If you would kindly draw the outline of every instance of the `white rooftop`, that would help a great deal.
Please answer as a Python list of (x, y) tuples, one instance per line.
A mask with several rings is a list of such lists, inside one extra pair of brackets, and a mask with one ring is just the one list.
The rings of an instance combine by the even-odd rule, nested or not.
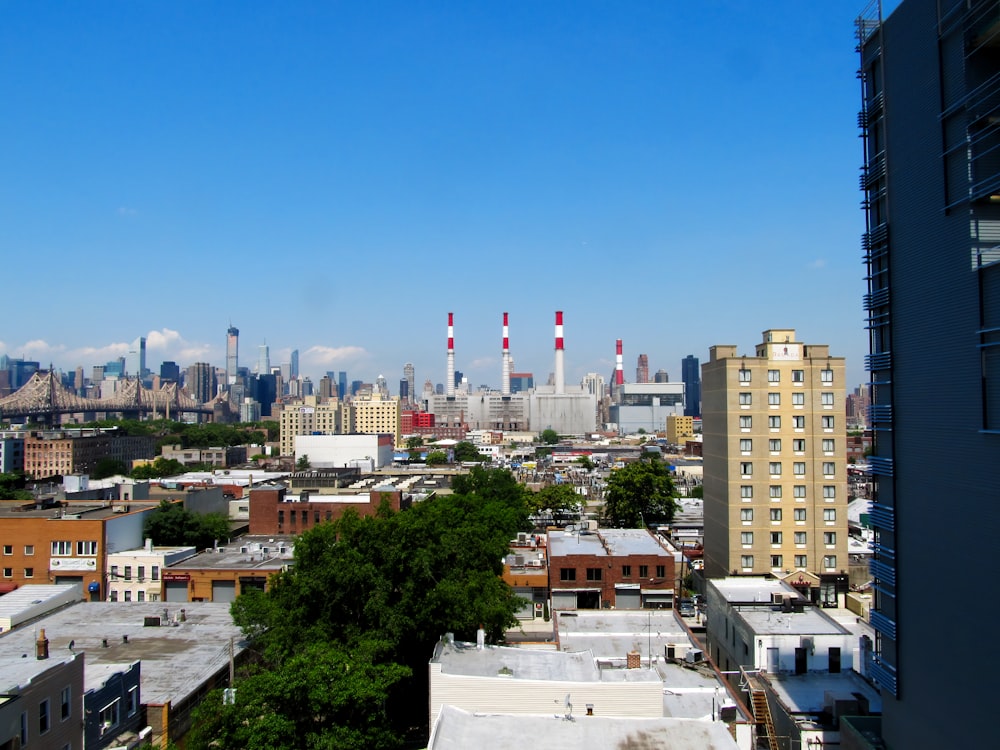
[(550, 557), (579, 554), (590, 554), (606, 557), (622, 557), (632, 555), (657, 555), (668, 558), (669, 553), (657, 542), (653, 535), (644, 529), (600, 529), (596, 531), (550, 531), (549, 536)]
[(762, 673), (761, 677), (771, 685), (782, 704), (794, 714), (817, 714), (822, 712), (832, 698), (849, 701), (856, 698), (859, 693), (867, 700), (870, 713), (881, 713), (882, 709), (881, 695), (878, 691), (851, 669), (840, 673), (814, 672), (798, 675), (783, 675)]
[(471, 748), (497, 748), (520, 747), (526, 743), (549, 750), (607, 750), (611, 748), (686, 748), (701, 750), (736, 750), (737, 746), (724, 723), (685, 719), (662, 718), (652, 719), (587, 716), (585, 706), (573, 706), (572, 718), (567, 719), (564, 714), (522, 715), (473, 714), (446, 704), (441, 710), (432, 732), (428, 750), (467, 750)]
[(769, 603), (772, 599), (772, 593), (779, 593), (801, 598), (794, 588), (777, 579), (751, 576), (734, 576), (717, 579), (710, 579), (709, 586), (714, 587), (730, 604), (741, 603)]

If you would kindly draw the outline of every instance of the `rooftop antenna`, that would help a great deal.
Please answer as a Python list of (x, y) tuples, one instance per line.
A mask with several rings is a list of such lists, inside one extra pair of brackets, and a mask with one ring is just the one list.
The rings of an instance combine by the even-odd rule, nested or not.
[(571, 721), (573, 720), (572, 711), (571, 694), (567, 693), (564, 699), (564, 703), (565, 713), (564, 718)]

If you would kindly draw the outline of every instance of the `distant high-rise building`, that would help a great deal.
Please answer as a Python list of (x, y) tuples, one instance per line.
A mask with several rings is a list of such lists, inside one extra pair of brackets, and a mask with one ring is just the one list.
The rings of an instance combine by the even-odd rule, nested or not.
[(359, 380), (352, 380), (350, 387), (350, 392), (352, 396), (356, 395), (363, 385), (365, 381)]
[(698, 358), (690, 354), (682, 360), (682, 382), (684, 383), (686, 396), (684, 416), (701, 417), (701, 376)]
[(291, 352), (290, 359), (290, 379), (295, 379), (299, 378), (299, 352), (297, 348)]
[(346, 399), (347, 393), (347, 387), (348, 383), (346, 371), (339, 371), (337, 379), (338, 397), (341, 400)]
[(175, 383), (180, 383), (180, 369), (176, 362), (172, 361), (162, 361), (159, 372), (161, 381), (169, 381)]
[(648, 356), (645, 354), (639, 354), (637, 362), (636, 379), (636, 383), (649, 383), (649, 373)]
[(408, 404), (410, 400), (410, 382), (405, 377), (399, 380), (399, 396), (401, 401)]
[(408, 382), (407, 397), (405, 400), (411, 404), (416, 395), (415, 386), (415, 372), (414, 365), (409, 362), (405, 363), (403, 368), (404, 378)]
[(319, 392), (318, 394), (321, 399), (328, 400), (334, 397), (334, 382), (328, 373), (321, 378), (319, 385)]
[(209, 363), (199, 362), (188, 367), (185, 380), (185, 387), (191, 397), (202, 403), (210, 402), (215, 396), (217, 387), (216, 382), (216, 370)]
[(314, 385), (311, 379), (308, 376), (297, 380), (301, 383), (301, 391), (303, 396), (310, 396), (314, 395)]
[(231, 324), (227, 330), (226, 367), (226, 385), (235, 383), (238, 366), (238, 348), (239, 330)]
[(271, 368), (269, 354), (269, 347), (266, 343), (259, 346), (257, 368), (257, 373), (263, 375), (270, 374)]
[[(928, 659), (927, 645), (943, 633), (951, 643), (964, 641), (963, 633), (993, 633), (999, 612), (992, 586), (965, 572), (987, 563), (996, 541), (1000, 454), (1000, 130), (996, 114), (1000, 111), (1000, 3), (995, 0), (903, 0), (886, 19), (879, 3), (871, 3), (857, 21), (863, 106), (858, 117), (863, 147), (861, 177), (866, 223), (862, 239), (867, 285), (863, 301), (870, 352), (864, 362), (870, 374), (869, 425), (875, 438), (868, 462), (875, 489), (869, 517), (874, 531), (870, 621), (877, 633), (870, 675), (880, 687), (882, 700), (881, 738), (877, 748), (986, 747), (994, 743), (992, 675), (978, 659)], [(943, 564), (927, 545), (953, 529), (961, 529), (959, 553)], [(946, 601), (971, 603), (962, 607), (960, 632), (956, 632), (952, 606), (927, 606), (927, 592), (945, 592)], [(943, 505), (941, 484), (931, 466), (944, 441), (948, 495), (957, 500)], [(975, 721), (946, 721), (942, 717), (977, 717)]]
[(454, 374), (454, 385), (457, 389), (460, 385), (464, 377), (464, 372), (456, 370)]
[(126, 362), (125, 357), (120, 357), (114, 360), (107, 362), (104, 367), (104, 377), (123, 377), (126, 373)]
[(0, 370), (8, 372), (9, 388), (13, 391), (17, 390), (27, 383), (34, 373), (40, 369), (40, 362), (26, 361), (22, 359), (9, 357), (8, 355), (0, 355)]
[(125, 373), (130, 377), (144, 378), (148, 373), (146, 366), (146, 338), (141, 336), (131, 342), (126, 358), (125, 369)]
[(653, 383), (669, 383), (669, 375), (667, 371), (660, 369), (654, 374), (653, 379)]
[(526, 392), (534, 388), (533, 374), (529, 372), (525, 372), (519, 373), (515, 372), (511, 372), (510, 377), (510, 385), (511, 393)]
[(766, 330), (754, 356), (738, 355), (736, 346), (712, 346), (709, 361), (704, 367), (703, 463), (705, 575), (713, 578), (730, 574), (769, 574), (784, 578), (801, 570), (819, 577), (818, 598), (825, 605), (835, 605), (848, 586), (846, 439), (844, 408), (844, 357), (830, 356), (829, 346), (798, 343), (793, 329)]

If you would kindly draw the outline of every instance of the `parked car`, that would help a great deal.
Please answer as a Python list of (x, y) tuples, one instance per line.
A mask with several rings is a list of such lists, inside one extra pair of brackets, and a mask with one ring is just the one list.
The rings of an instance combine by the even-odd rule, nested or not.
[(696, 614), (696, 609), (694, 604), (691, 599), (682, 599), (679, 606), (679, 612), (682, 617), (694, 617)]

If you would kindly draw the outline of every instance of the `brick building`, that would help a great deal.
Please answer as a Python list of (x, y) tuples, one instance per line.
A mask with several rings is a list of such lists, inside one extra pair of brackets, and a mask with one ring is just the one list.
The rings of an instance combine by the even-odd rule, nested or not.
[(24, 471), (27, 476), (35, 479), (72, 474), (90, 474), (96, 469), (98, 462), (104, 459), (116, 460), (129, 468), (135, 460), (154, 458), (155, 454), (155, 439), (151, 436), (131, 436), (98, 429), (32, 431), (26, 434), (24, 441)]
[(646, 529), (600, 529), (592, 531), (550, 531), (548, 535), (549, 579), (553, 610), (615, 608), (619, 609), (668, 608), (673, 605), (674, 588), (676, 583), (674, 556)]
[(338, 519), (348, 509), (353, 509), (361, 516), (375, 515), (383, 499), (387, 499), (394, 511), (409, 506), (409, 499), (398, 490), (376, 489), (356, 495), (304, 495), (308, 499), (300, 500), (301, 495), (287, 496), (285, 487), (273, 487), (255, 488), (250, 491), (250, 517), (249, 534), (267, 536), (280, 535), (297, 535), (321, 523)]
[(167, 602), (232, 602), (239, 595), (252, 589), (267, 590), (272, 575), (288, 567), (293, 561), (294, 541), (291, 536), (244, 536), (184, 559), (162, 570), (162, 601)]
[(109, 504), (105, 502), (61, 504), (25, 503), (9, 501), (0, 504), (0, 592), (28, 584), (80, 584), (83, 597), (99, 601), (107, 595), (107, 553), (141, 547), (143, 543), (143, 527), (146, 515), (155, 509), (156, 503)]

